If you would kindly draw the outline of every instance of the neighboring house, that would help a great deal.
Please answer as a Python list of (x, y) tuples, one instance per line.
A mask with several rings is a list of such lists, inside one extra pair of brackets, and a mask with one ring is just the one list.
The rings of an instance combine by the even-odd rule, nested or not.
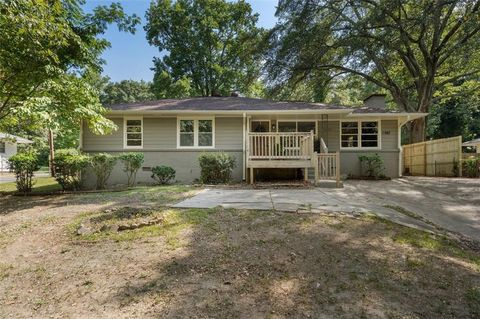
[[(168, 99), (150, 102), (109, 105), (107, 116), (118, 126), (118, 130), (108, 135), (93, 135), (85, 124), (82, 128), (80, 145), (82, 150), (89, 153), (106, 152), (117, 154), (131, 151), (144, 152), (145, 162), (137, 177), (139, 182), (152, 182), (150, 168), (157, 165), (169, 165), (177, 171), (176, 180), (183, 182), (190, 182), (200, 177), (198, 157), (202, 152), (226, 152), (235, 156), (237, 164), (233, 175), (234, 179), (302, 177), (313, 179), (317, 176), (331, 176), (338, 166), (343, 176), (360, 174), (359, 155), (377, 153), (384, 159), (386, 176), (397, 177), (401, 174), (401, 154), (400, 135), (401, 127), (409, 121), (426, 116), (424, 113), (406, 113), (386, 110), (384, 95), (373, 95), (366, 99), (364, 107), (354, 108), (316, 103), (292, 102), (277, 102), (261, 99), (238, 97), (205, 97), (181, 99)], [(121, 169), (121, 164), (117, 164), (110, 178), (110, 184), (125, 183), (126, 178)], [(89, 173), (85, 179), (93, 183), (94, 177)]]
[(476, 149), (476, 153), (479, 154), (480, 154), (480, 138), (479, 138), (469, 141), (463, 143), (462, 146), (467, 147), (472, 147)]
[(20, 137), (9, 134), (3, 133), (0, 132), (0, 172), (9, 172), (8, 159), (9, 158), (17, 153), (17, 144), (28, 144), (33, 143), (33, 141)]

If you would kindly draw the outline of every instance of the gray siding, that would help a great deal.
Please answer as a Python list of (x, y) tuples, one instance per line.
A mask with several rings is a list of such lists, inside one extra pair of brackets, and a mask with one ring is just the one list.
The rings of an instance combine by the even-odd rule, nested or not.
[[(345, 176), (350, 175), (360, 175), (360, 163), (358, 157), (361, 155), (373, 154), (377, 153), (383, 158), (385, 167), (385, 175), (391, 177), (399, 177), (399, 168), (398, 129), (397, 120), (383, 120), (381, 123), (381, 150), (373, 150), (369, 151), (361, 150), (340, 150), (341, 166), (341, 174)], [(319, 120), (318, 126), (319, 134), (325, 141), (330, 152), (337, 152), (340, 148), (340, 121), (329, 121), (327, 126), (322, 129), (322, 124)]]
[(238, 117), (239, 118), (216, 118), (215, 123), (216, 138), (215, 145), (216, 149), (229, 150), (242, 150), (243, 146), (243, 127), (242, 118)]
[(383, 120), (382, 122), (381, 120), (382, 142), (382, 150), (385, 151), (389, 151), (394, 150), (398, 151), (398, 124), (397, 120)]
[[(177, 117), (153, 118), (143, 117), (143, 149), (123, 149), (123, 118), (112, 119), (118, 127), (118, 130), (111, 134), (105, 135), (93, 135), (85, 125), (83, 131), (83, 150), (88, 153), (107, 152), (117, 155), (127, 151), (143, 152), (145, 157), (144, 168), (160, 165), (167, 165), (173, 167), (176, 171), (176, 178), (177, 182), (189, 183), (200, 177), (200, 168), (198, 162), (198, 156), (204, 152), (226, 151), (235, 157), (237, 165), (233, 173), (233, 178), (238, 181), (242, 179), (242, 171), (243, 161), (242, 150), (243, 126), (241, 117), (231, 118), (215, 117), (215, 149), (197, 150), (177, 149)], [(113, 185), (126, 183), (126, 175), (122, 170), (122, 164), (118, 162), (107, 184)], [(136, 181), (143, 183), (149, 183), (153, 182), (150, 171), (139, 170)], [(84, 177), (86, 187), (94, 187), (95, 177), (90, 171)]]
[(91, 132), (86, 124), (84, 124), (83, 129), (83, 145), (82, 149), (86, 151), (114, 151), (123, 149), (123, 118), (111, 118), (112, 121), (117, 125), (118, 129), (110, 134), (102, 135), (96, 135)]
[(176, 149), (177, 142), (176, 141), (177, 136), (176, 129), (177, 118), (144, 118), (144, 150), (159, 149)]

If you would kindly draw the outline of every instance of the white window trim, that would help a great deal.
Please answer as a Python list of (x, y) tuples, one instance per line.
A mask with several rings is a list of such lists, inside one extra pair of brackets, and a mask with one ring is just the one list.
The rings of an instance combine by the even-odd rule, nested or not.
[[(144, 141), (144, 126), (143, 117), (124, 117), (123, 126), (123, 133), (124, 149), (143, 149)], [(127, 120), (140, 120), (141, 122), (141, 145), (139, 146), (128, 146), (127, 143)]]
[(314, 122), (315, 124), (315, 128), (314, 135), (315, 137), (318, 136), (318, 120), (303, 120), (305, 119), (299, 120), (292, 120), (286, 119), (288, 120), (277, 120), (276, 128), (276, 132), (279, 133), (278, 128), (279, 130), (279, 123), (284, 122), (295, 122), (296, 124), (296, 132), (298, 132), (298, 123), (301, 122)]
[[(340, 121), (339, 130), (339, 144), (340, 150), (381, 150), (382, 146), (381, 141), (382, 141), (381, 120), (379, 119), (365, 119), (361, 120), (342, 120)], [(377, 146), (378, 147), (362, 147), (361, 145), (362, 139), (361, 141), (362, 131), (362, 122), (376, 122), (378, 123)], [(343, 147), (342, 144), (342, 123), (349, 123), (357, 123), (358, 130), (357, 134), (358, 138), (358, 146), (356, 147)]]
[[(177, 149), (214, 149), (215, 147), (215, 118), (213, 117), (203, 117), (194, 116), (190, 117), (177, 117)], [(194, 145), (192, 146), (181, 146), (180, 143), (180, 121), (182, 120), (193, 120), (194, 122)], [(211, 120), (212, 122), (212, 146), (198, 146), (198, 135), (199, 137), (198, 122), (200, 120)]]

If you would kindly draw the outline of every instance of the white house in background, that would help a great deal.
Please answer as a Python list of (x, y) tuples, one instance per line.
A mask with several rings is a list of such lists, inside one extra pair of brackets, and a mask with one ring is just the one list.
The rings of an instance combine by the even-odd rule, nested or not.
[(480, 138), (479, 138), (469, 141), (463, 143), (462, 146), (467, 147), (472, 147), (476, 148), (476, 151), (479, 155), (480, 153)]
[(13, 135), (0, 132), (0, 172), (4, 172), (9, 170), (8, 161), (9, 158), (17, 153), (17, 144), (28, 144), (33, 143), (33, 141), (20, 137)]

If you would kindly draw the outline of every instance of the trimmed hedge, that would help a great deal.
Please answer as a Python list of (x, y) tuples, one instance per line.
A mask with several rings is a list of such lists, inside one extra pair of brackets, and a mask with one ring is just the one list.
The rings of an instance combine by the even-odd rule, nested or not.
[(124, 166), (124, 170), (127, 174), (127, 185), (130, 187), (134, 185), (136, 179), (136, 175), (138, 171), (141, 167), (144, 161), (144, 155), (143, 153), (135, 152), (128, 152), (130, 153), (125, 153), (120, 156), (119, 159), (123, 162)]
[(27, 193), (31, 192), (33, 185), (33, 181), (34, 171), (39, 170), (38, 158), (37, 154), (31, 151), (29, 152), (22, 152), (15, 155), (11, 156), (8, 160), (10, 166), (10, 170), (15, 174), (16, 178), (16, 187), (19, 192)]
[(167, 184), (175, 178), (176, 171), (171, 167), (162, 165), (160, 166), (156, 166), (152, 168), (152, 173), (151, 178), (155, 180), (157, 183), (162, 185)]
[(372, 154), (370, 155), (362, 155), (358, 157), (360, 161), (361, 167), (361, 175), (366, 176), (372, 178), (376, 178), (383, 177), (384, 175), (384, 170), (385, 168), (383, 160), (378, 154)]
[(79, 190), (81, 187), (81, 175), (84, 170), (88, 166), (90, 162), (90, 158), (86, 155), (75, 149), (61, 149), (55, 152), (55, 156), (53, 161), (55, 174), (55, 178), (61, 186), (63, 190)]
[(91, 156), (90, 159), (90, 164), (96, 176), (96, 189), (105, 189), (106, 182), (110, 176), (113, 169), (117, 161), (117, 157), (110, 154), (104, 153), (99, 153)]
[(209, 184), (213, 184), (228, 183), (231, 179), (233, 169), (236, 167), (236, 163), (235, 159), (232, 155), (225, 153), (222, 152), (218, 153), (205, 153), (201, 154), (198, 158), (201, 170), (201, 175), (200, 179), (202, 183)]

